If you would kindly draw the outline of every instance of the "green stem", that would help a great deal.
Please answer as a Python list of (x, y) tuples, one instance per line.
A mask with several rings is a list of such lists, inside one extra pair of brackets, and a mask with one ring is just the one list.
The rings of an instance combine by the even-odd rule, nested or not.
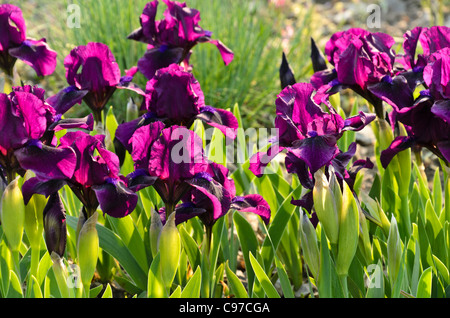
[(86, 298), (90, 298), (90, 285), (88, 282), (87, 284), (83, 284), (83, 297)]
[(344, 296), (344, 298), (348, 298), (349, 296), (348, 291), (347, 276), (349, 275), (339, 275), (339, 280), (341, 284), (342, 289)]
[(11, 250), (11, 253), (14, 265), (14, 269), (20, 282), (22, 282), (21, 276), (20, 273), (20, 256), (19, 251), (15, 251)]

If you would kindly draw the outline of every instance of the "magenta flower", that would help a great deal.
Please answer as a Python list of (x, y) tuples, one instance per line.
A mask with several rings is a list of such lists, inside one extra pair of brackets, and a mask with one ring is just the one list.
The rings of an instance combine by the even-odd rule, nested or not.
[(335, 33), (326, 44), (325, 50), (325, 54), (328, 60), (335, 68), (319, 71), (312, 76), (311, 81), (318, 93), (315, 98), (317, 102), (345, 88), (350, 88), (371, 103), (375, 108), (378, 117), (384, 118), (381, 101), (373, 96), (367, 88), (372, 84), (377, 83), (386, 76), (392, 76), (394, 71), (395, 53), (392, 48), (395, 43), (394, 39), (389, 35), (382, 33), (372, 33), (363, 29), (357, 28), (353, 28), (348, 30)]
[(74, 105), (84, 100), (93, 113), (94, 117), (97, 122), (102, 122), (101, 112), (104, 108), (116, 89), (128, 89), (143, 95), (144, 93), (139, 87), (132, 83), (133, 77), (137, 70), (133, 68), (126, 72), (125, 76), (121, 76), (121, 71), (111, 51), (107, 45), (101, 43), (91, 42), (84, 46), (79, 46), (72, 50), (69, 55), (65, 58), (64, 63), (67, 81), (70, 86), (64, 89), (50, 99), (49, 102), (54, 103), (58, 102), (66, 111)]
[(211, 39), (211, 32), (203, 29), (199, 26), (200, 18), (200, 11), (187, 7), (185, 3), (180, 3), (176, 1), (162, 0), (167, 6), (162, 20), (156, 21), (155, 19), (157, 11), (158, 0), (154, 1), (147, 3), (140, 18), (141, 27), (131, 33), (127, 38), (148, 44), (147, 52), (138, 62), (139, 71), (149, 79), (151, 79), (158, 69), (166, 67), (173, 63), (178, 64), (183, 63), (187, 68), (192, 48), (199, 43), (207, 42), (215, 45), (218, 49), (226, 66), (233, 60), (234, 53), (220, 41)]
[(157, 121), (148, 125), (143, 126), (136, 130), (130, 141), (132, 148), (131, 154), (135, 165), (135, 171), (128, 176), (130, 187), (136, 191), (149, 186), (153, 186), (158, 193), (165, 204), (166, 212), (168, 214), (172, 213), (176, 205), (190, 187), (195, 186), (193, 182), (198, 174), (206, 171), (208, 163), (203, 150), (203, 142), (194, 132), (184, 127), (176, 126), (165, 128), (161, 122)]
[(26, 170), (38, 168), (44, 178), (58, 178), (70, 176), (73, 170), (75, 156), (72, 150), (64, 147), (54, 148), (54, 133), (59, 130), (70, 128), (93, 129), (93, 120), (91, 115), (81, 119), (61, 119), (62, 114), (49, 105), (44, 99), (44, 90), (37, 87), (25, 86), (23, 87), (13, 87), (13, 91), (8, 95), (0, 93), (0, 128), (2, 132), (0, 136), (0, 174), (7, 174), (9, 183), (16, 173), (23, 175)]
[(219, 129), (228, 137), (234, 139), (236, 136), (236, 130), (238, 127), (238, 122), (234, 115), (229, 111), (205, 105), (205, 99), (199, 83), (191, 73), (184, 71), (182, 67), (173, 63), (169, 67), (158, 70), (154, 77), (148, 81), (146, 88), (146, 97), (144, 105), (146, 114), (133, 121), (121, 124), (118, 128), (116, 134), (117, 139), (122, 143), (127, 150), (131, 152), (131, 147), (129, 141), (134, 131), (152, 121), (161, 120), (168, 126), (174, 125), (190, 127), (197, 118), (208, 124)]
[(329, 103), (326, 104), (328, 112), (324, 111), (319, 105), (314, 102), (314, 87), (308, 83), (297, 83), (282, 90), (276, 101), (276, 110), (275, 127), (279, 132), (278, 139), (267, 152), (261, 152), (254, 155), (250, 160), (250, 170), (259, 178), (263, 173), (264, 169), (275, 156), (286, 148), (289, 152), (293, 153), (304, 162), (312, 174), (330, 162), (339, 152), (337, 141), (345, 131), (350, 130), (357, 131), (362, 129), (374, 119), (374, 115), (361, 112), (357, 115), (344, 120)]
[(398, 121), (405, 125), (409, 136), (398, 136), (388, 148), (382, 152), (380, 157), (382, 165), (386, 167), (395, 155), (399, 152), (414, 146), (427, 148), (441, 159), (450, 162), (450, 92), (449, 79), (450, 61), (449, 56), (450, 48), (443, 48), (433, 53), (426, 58), (427, 63), (422, 69), (423, 78), (421, 81), (427, 89), (421, 91), (417, 99), (414, 94), (417, 84), (411, 84), (406, 77), (405, 73), (401, 73), (389, 81), (386, 81), (381, 85), (370, 88), (374, 94), (392, 106), (393, 110), (390, 115), (392, 126)]
[(211, 229), (213, 225), (231, 209), (247, 212), (252, 212), (260, 216), (267, 225), (270, 220), (270, 208), (267, 202), (259, 194), (254, 194), (243, 196), (236, 196), (236, 191), (233, 179), (229, 178), (229, 170), (223, 166), (213, 162), (209, 162), (207, 170), (203, 173), (197, 176), (196, 183), (204, 186), (191, 188), (184, 196), (182, 200), (183, 202), (176, 210), (176, 221), (178, 222), (194, 216), (191, 212), (192, 207), (198, 210), (196, 211), (204, 210), (204, 213), (198, 213), (198, 217), (206, 227)]
[[(127, 187), (127, 179), (119, 174), (120, 169), (118, 157), (113, 153), (107, 150), (104, 145), (104, 135), (92, 136), (81, 131), (75, 132), (68, 132), (61, 138), (57, 149), (69, 148), (74, 153), (75, 163), (71, 175), (67, 177), (53, 178), (49, 179), (44, 177), (41, 170), (37, 168), (32, 170), (38, 175), (30, 179), (25, 182), (22, 189), (26, 204), (33, 194), (38, 193), (47, 196), (55, 193), (61, 189), (64, 185), (68, 185), (83, 205), (83, 212), (87, 218), (94, 213), (99, 206), (103, 212), (113, 217), (123, 217), (131, 213), (137, 205), (137, 195)], [(54, 170), (56, 165), (50, 165)]]
[(47, 76), (54, 72), (57, 63), (56, 59), (57, 53), (49, 48), (45, 38), (38, 40), (27, 38), (26, 33), (26, 25), (22, 15), (20, 8), (10, 4), (1, 4), (0, 7), (0, 67), (8, 76), (12, 76), (15, 63), (19, 59), (32, 67), (38, 76)]

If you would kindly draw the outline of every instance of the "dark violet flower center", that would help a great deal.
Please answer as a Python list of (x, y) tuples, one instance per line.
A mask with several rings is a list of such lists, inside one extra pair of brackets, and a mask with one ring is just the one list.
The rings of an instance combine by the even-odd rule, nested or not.
[(307, 135), (311, 138), (317, 137), (318, 135), (319, 134), (315, 131), (308, 131)]
[(142, 169), (138, 169), (129, 174), (129, 178), (131, 179), (141, 176), (147, 175), (149, 174), (145, 171), (147, 170)]
[(195, 175), (195, 178), (201, 178), (205, 179), (210, 182), (214, 181), (213, 180), (213, 178), (206, 172), (200, 172)]
[(169, 46), (165, 44), (161, 44), (163, 45), (159, 46), (159, 52), (163, 53), (167, 51), (169, 48)]
[(382, 81), (387, 83), (392, 84), (393, 80), (391, 76), (387, 75), (383, 77), (382, 80)]
[(122, 77), (121, 77), (119, 82), (122, 84), (125, 83), (130, 83), (133, 79), (133, 77), (131, 76), (124, 76)]
[(200, 112), (208, 112), (212, 113), (216, 112), (215, 108), (211, 106), (204, 106), (200, 108)]
[(28, 40), (24, 40), (26, 41), (22, 42), (23, 45), (30, 47), (32, 46), (32, 42)]
[(53, 118), (53, 122), (59, 122), (62, 118), (62, 114), (56, 114)]
[(68, 93), (73, 92), (77, 90), (76, 86), (69, 86), (63, 89), (64, 94), (65, 93)]
[(425, 90), (420, 91), (420, 96), (426, 96), (431, 97), (431, 94), (429, 89)]
[(244, 202), (245, 200), (245, 198), (241, 196), (237, 196), (233, 198), (232, 201), (233, 203), (238, 202)]
[(111, 184), (115, 186), (117, 185), (119, 180), (115, 178), (107, 177), (109, 178), (106, 178), (105, 182)]
[(422, 66), (417, 66), (413, 68), (413, 72), (417, 73), (423, 71), (424, 67)]
[(339, 80), (337, 79), (333, 79), (330, 83), (329, 85), (332, 87), (333, 87), (340, 84)]
[(157, 115), (153, 112), (148, 112), (144, 114), (143, 117), (145, 120), (150, 119), (157, 118)]
[(40, 148), (38, 149), (42, 149), (43, 144), (42, 143), (40, 140), (33, 139), (28, 142), (28, 146), (34, 146)]

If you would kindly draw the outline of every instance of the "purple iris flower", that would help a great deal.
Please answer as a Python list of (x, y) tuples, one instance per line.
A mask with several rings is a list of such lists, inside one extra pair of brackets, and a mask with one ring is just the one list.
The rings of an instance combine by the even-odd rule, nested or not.
[[(275, 126), (279, 131), (278, 138), (267, 151), (257, 153), (250, 158), (250, 170), (258, 177), (262, 176), (265, 168), (275, 156), (286, 149), (285, 163), (288, 173), (297, 174), (302, 185), (306, 189), (312, 190), (314, 186), (314, 173), (323, 167), (327, 168), (332, 166), (340, 180), (344, 180), (352, 186), (357, 172), (362, 168), (369, 168), (373, 166), (369, 159), (355, 162), (353, 167), (349, 169), (345, 168), (353, 157), (356, 150), (356, 144), (352, 143), (346, 153), (338, 149), (337, 142), (345, 131), (359, 131), (375, 119), (375, 115), (361, 112), (357, 115), (344, 120), (328, 102), (326, 104), (328, 111), (326, 111), (314, 101), (314, 89), (311, 83), (297, 83), (282, 90), (276, 101), (276, 111)], [(292, 204), (302, 206), (310, 212), (313, 205), (312, 192), (308, 191), (300, 200), (292, 200)]]
[(137, 70), (135, 67), (127, 71), (125, 76), (121, 76), (121, 72), (113, 54), (107, 45), (101, 43), (91, 42), (84, 46), (79, 46), (72, 50), (69, 55), (65, 58), (64, 63), (66, 71), (66, 80), (70, 86), (62, 90), (48, 101), (51, 103), (59, 103), (64, 110), (66, 111), (76, 104), (80, 104), (84, 100), (93, 113), (96, 122), (102, 122), (101, 112), (104, 108), (116, 89), (128, 89), (142, 95), (145, 94), (139, 87), (132, 82), (133, 77)]
[(31, 39), (26, 37), (26, 25), (22, 15), (20, 8), (10, 4), (1, 4), (0, 7), (0, 67), (8, 76), (12, 76), (15, 63), (19, 59), (32, 67), (38, 76), (46, 76), (52, 74), (56, 67), (57, 62), (56, 58), (57, 54), (55, 51), (51, 50), (46, 42), (45, 38), (38, 40)]
[[(409, 136), (398, 136), (388, 148), (382, 152), (380, 159), (385, 168), (395, 155), (401, 151), (414, 146), (427, 148), (441, 159), (447, 162), (450, 162), (450, 89), (449, 82), (450, 60), (449, 56), (450, 52), (450, 48), (443, 48), (431, 54), (427, 59), (427, 63), (423, 70), (423, 83), (427, 89), (421, 91), (419, 96), (415, 99), (414, 90), (409, 87), (406, 79), (400, 74), (395, 78), (397, 82), (374, 91), (377, 95), (392, 106), (393, 110), (391, 117), (392, 122), (398, 121), (405, 125)], [(403, 98), (397, 98), (400, 96), (406, 96)]]
[[(82, 131), (76, 132), (68, 132), (61, 138), (57, 149), (71, 149), (75, 158), (75, 163), (70, 176), (55, 178), (45, 178), (42, 173), (42, 169), (32, 169), (36, 173), (36, 177), (31, 178), (24, 183), (22, 189), (25, 202), (27, 203), (33, 194), (38, 193), (47, 196), (55, 193), (61, 189), (64, 185), (68, 185), (83, 205), (83, 213), (86, 218), (90, 217), (96, 210), (99, 206), (103, 212), (113, 217), (123, 217), (131, 213), (137, 205), (137, 195), (127, 187), (127, 179), (119, 174), (120, 169), (118, 156), (107, 150), (104, 145), (105, 136), (101, 135), (92, 136)], [(49, 165), (49, 167), (55, 169), (55, 165)]]
[(386, 76), (392, 76), (394, 72), (395, 53), (392, 47), (395, 43), (394, 39), (390, 36), (386, 34), (377, 32), (373, 33), (363, 29), (357, 28), (353, 28), (348, 30), (334, 33), (326, 45), (325, 50), (325, 54), (328, 60), (334, 67), (332, 70), (328, 69), (316, 72), (311, 78), (311, 82), (318, 91), (318, 93), (315, 98), (318, 102), (322, 99), (340, 91), (342, 88), (349, 88), (363, 97), (374, 106), (377, 114), (380, 118), (384, 118), (384, 114), (381, 100), (377, 99), (367, 88), (370, 84), (377, 83)]
[(193, 187), (185, 194), (182, 200), (183, 202), (176, 210), (176, 221), (179, 222), (191, 217), (196, 216), (190, 213), (190, 209), (194, 208), (206, 211), (203, 213), (199, 213), (198, 217), (207, 228), (212, 228), (218, 219), (226, 215), (230, 209), (239, 210), (245, 212), (252, 212), (260, 216), (267, 225), (270, 220), (270, 208), (267, 202), (259, 194), (254, 194), (243, 196), (236, 196), (236, 191), (233, 179), (229, 177), (229, 170), (225, 167), (219, 164), (213, 162), (209, 162), (207, 170), (203, 173), (198, 175), (196, 183), (204, 186)]
[(131, 138), (130, 143), (132, 148), (131, 155), (133, 159), (135, 167), (135, 171), (128, 176), (130, 187), (136, 191), (149, 186), (153, 186), (158, 193), (165, 204), (166, 213), (169, 215), (174, 211), (176, 205), (190, 187), (195, 186), (195, 177), (201, 173), (206, 171), (208, 164), (203, 148), (203, 143), (200, 137), (186, 127), (178, 126), (165, 127), (161, 122), (157, 121), (147, 125), (143, 126), (137, 129)]
[(234, 56), (233, 52), (220, 41), (211, 39), (211, 32), (203, 29), (199, 26), (200, 18), (200, 13), (197, 9), (188, 8), (185, 3), (180, 3), (176, 1), (162, 0), (168, 6), (164, 13), (164, 19), (157, 21), (155, 20), (158, 4), (158, 0), (147, 3), (140, 18), (141, 27), (131, 33), (127, 38), (148, 44), (147, 51), (143, 57), (139, 60), (138, 65), (139, 71), (150, 80), (158, 69), (166, 67), (173, 63), (178, 64), (184, 64), (186, 68), (189, 66), (189, 58), (191, 54), (191, 49), (199, 43), (207, 42), (215, 45), (218, 49), (225, 64), (228, 65), (232, 60)]
[(264, 169), (275, 156), (285, 149), (303, 161), (312, 174), (330, 162), (339, 152), (337, 144), (338, 139), (342, 137), (343, 133), (348, 130), (357, 131), (361, 130), (376, 117), (372, 114), (366, 114), (361, 112), (357, 115), (344, 120), (329, 103), (326, 103), (328, 111), (326, 111), (314, 101), (314, 87), (308, 83), (297, 83), (282, 90), (276, 101), (276, 110), (275, 127), (279, 132), (278, 140), (271, 146), (267, 152), (259, 152), (250, 158), (250, 170), (259, 178), (263, 173)]
[(238, 122), (234, 115), (229, 111), (205, 105), (205, 99), (199, 83), (191, 73), (186, 71), (180, 66), (172, 63), (169, 67), (158, 70), (153, 78), (148, 81), (146, 88), (146, 98), (143, 107), (145, 107), (146, 114), (135, 120), (119, 125), (116, 133), (116, 137), (123, 145), (127, 150), (131, 152), (131, 148), (129, 141), (133, 133), (140, 127), (156, 120), (161, 120), (168, 126), (174, 125), (190, 127), (197, 118), (208, 124), (219, 129), (228, 137), (234, 139), (236, 136), (236, 130), (238, 127)]
[(57, 130), (72, 128), (93, 129), (93, 120), (92, 115), (79, 119), (62, 119), (62, 114), (47, 103), (44, 98), (45, 90), (27, 85), (23, 87), (13, 87), (13, 91), (9, 94), (0, 94), (0, 129), (2, 133), (0, 137), (0, 174), (6, 174), (9, 183), (13, 179), (16, 173), (23, 175), (28, 169), (41, 171), (43, 178), (58, 178), (70, 176), (73, 171), (75, 156), (72, 150), (66, 147), (54, 148), (55, 141), (54, 134)]

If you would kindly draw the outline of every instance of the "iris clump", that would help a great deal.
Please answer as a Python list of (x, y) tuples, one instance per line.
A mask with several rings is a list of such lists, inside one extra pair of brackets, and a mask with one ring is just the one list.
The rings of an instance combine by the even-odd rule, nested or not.
[[(190, 58), (197, 43), (215, 44), (226, 66), (233, 61), (234, 53), (200, 26), (200, 12), (176, 1), (163, 0), (167, 8), (157, 21), (158, 0), (147, 3), (140, 17), (140, 27), (127, 37), (148, 45), (145, 55), (123, 74), (107, 43), (90, 42), (74, 47), (64, 59), (66, 87), (52, 96), (36, 85), (9, 86), (0, 96), (0, 221), (0, 297), (97, 297), (112, 297), (119, 289), (127, 297), (243, 297), (296, 297), (307, 285), (310, 289), (304, 297), (448, 297), (449, 283), (450, 162), (450, 28), (441, 26), (415, 28), (404, 34), (403, 52), (397, 52), (394, 38), (388, 34), (355, 28), (333, 33), (322, 52), (311, 39), (311, 62), (314, 72), (308, 80), (297, 82), (284, 52), (280, 69), (281, 90), (273, 101), (272, 116), (277, 136), (240, 153), (244, 163), (231, 162), (226, 154), (216, 154), (237, 141), (236, 149), (244, 150), (246, 141), (238, 104), (230, 111), (226, 105), (209, 105), (200, 82), (194, 76)], [(37, 41), (27, 38), (21, 10), (13, 5), (0, 5), (0, 68), (10, 77), (17, 58), (29, 63), (39, 76), (49, 76), (54, 70), (56, 53), (50, 50), (45, 40)], [(118, 122), (111, 107), (104, 118), (104, 111), (116, 89), (128, 89), (137, 94), (141, 104), (133, 104), (126, 122)], [(440, 166), (429, 183), (421, 150), (426, 149)], [(372, 128), (375, 140), (367, 155), (359, 150), (368, 146), (354, 136)], [(71, 118), (69, 109), (84, 102), (92, 112), (84, 118)], [(339, 94), (346, 89), (357, 94), (353, 107), (341, 107), (347, 100)], [(138, 71), (148, 78), (144, 89), (137, 86), (132, 80)], [(208, 125), (212, 132), (211, 140), (205, 138)], [(365, 183), (365, 172), (370, 172), (371, 180)], [(372, 279), (379, 279), (376, 288), (372, 288)]]

